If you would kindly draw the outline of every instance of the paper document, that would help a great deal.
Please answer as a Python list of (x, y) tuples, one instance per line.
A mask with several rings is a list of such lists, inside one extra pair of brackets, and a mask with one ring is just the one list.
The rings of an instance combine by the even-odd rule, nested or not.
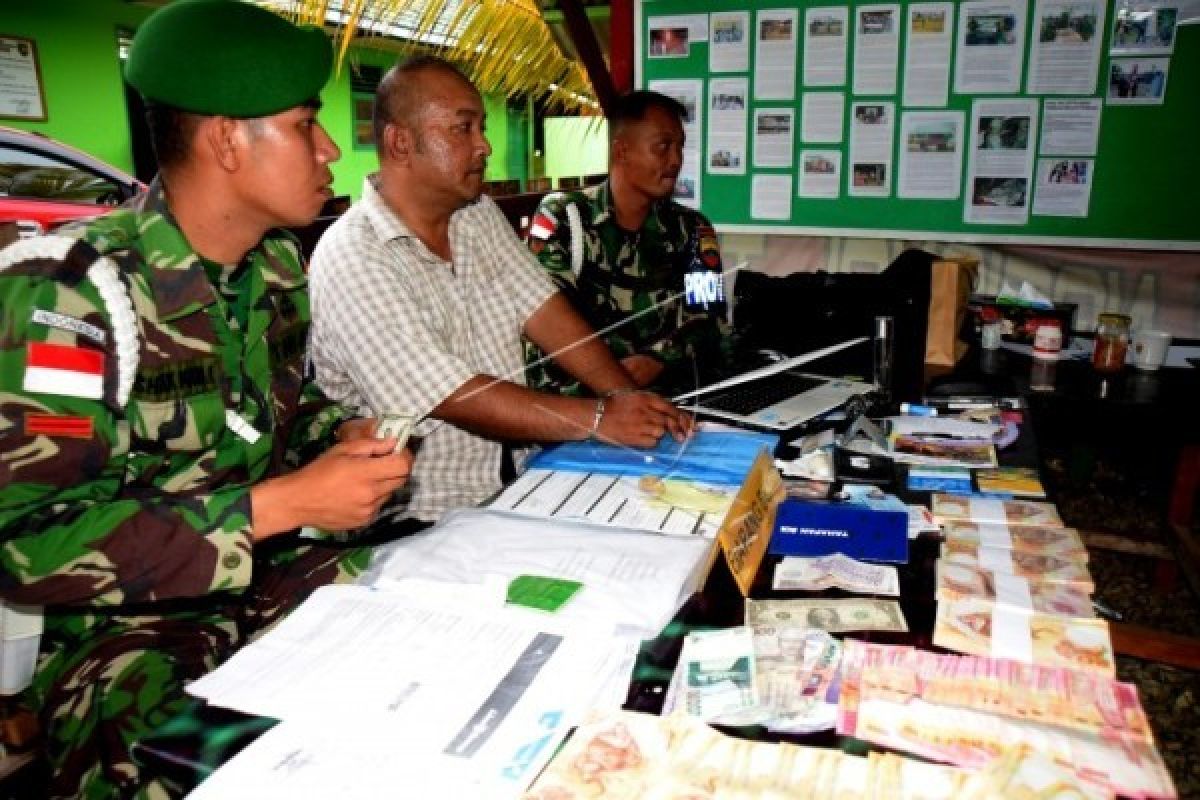
[(463, 509), (449, 513), (437, 526), (422, 534), (406, 537), (381, 548), (364, 579), (383, 590), (407, 580), (435, 581), (449, 585), (473, 586), (492, 580), (506, 585), (519, 575), (534, 575), (578, 581), (584, 586), (554, 617), (572, 625), (607, 631), (616, 628), (644, 638), (655, 637), (688, 597), (702, 585), (715, 552), (715, 542), (698, 537), (675, 537), (476, 509)]
[(533, 468), (523, 473), (490, 504), (489, 508), (534, 516), (584, 522), (678, 535), (714, 538), (737, 493), (737, 486), (722, 486), (675, 478), (620, 476), (591, 473), (559, 471)]
[[(231, 657), (222, 667), (188, 686), (188, 692), (215, 705), (286, 721), (324, 725), (330, 730), (347, 729), (385, 731), (392, 743), (392, 757), (412, 770), (400, 788), (408, 789), (442, 776), (461, 786), (495, 787), (495, 791), (471, 792), (471, 796), (507, 796), (519, 791), (530, 781), (581, 712), (588, 708), (616, 671), (627, 676), (636, 652), (635, 640), (563, 632), (502, 609), (459, 610), (357, 586), (322, 587), (275, 628)], [(298, 754), (296, 768), (303, 768), (305, 759)]]

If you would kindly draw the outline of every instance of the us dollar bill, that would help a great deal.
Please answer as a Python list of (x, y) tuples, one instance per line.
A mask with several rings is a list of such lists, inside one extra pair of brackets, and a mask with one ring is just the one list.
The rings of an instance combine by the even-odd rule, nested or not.
[(907, 632), (908, 628), (901, 608), (895, 601), (866, 598), (823, 598), (819, 599), (777, 599), (747, 600), (745, 604), (745, 624), (753, 628), (766, 627), (796, 627), (815, 628), (837, 633), (866, 630), (896, 632)]

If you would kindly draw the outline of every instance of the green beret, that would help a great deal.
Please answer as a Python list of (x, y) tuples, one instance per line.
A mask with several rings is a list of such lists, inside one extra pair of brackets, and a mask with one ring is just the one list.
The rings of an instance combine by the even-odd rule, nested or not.
[(296, 26), (274, 13), (241, 0), (177, 0), (153, 13), (138, 29), (131, 45), (125, 71), (127, 81), (148, 101), (200, 114), (245, 118), (272, 115), (318, 97), (331, 72), (332, 48), (321, 28)]

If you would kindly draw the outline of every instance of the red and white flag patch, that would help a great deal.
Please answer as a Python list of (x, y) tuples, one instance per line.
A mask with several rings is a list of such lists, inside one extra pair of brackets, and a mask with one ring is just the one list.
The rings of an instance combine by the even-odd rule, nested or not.
[(24, 391), (101, 400), (103, 396), (104, 364), (104, 352), (82, 347), (30, 341), (27, 346), (27, 356), (23, 385)]
[(544, 213), (539, 212), (535, 215), (529, 231), (530, 235), (536, 238), (544, 240), (549, 239), (553, 234), (557, 226), (556, 220), (552, 217)]

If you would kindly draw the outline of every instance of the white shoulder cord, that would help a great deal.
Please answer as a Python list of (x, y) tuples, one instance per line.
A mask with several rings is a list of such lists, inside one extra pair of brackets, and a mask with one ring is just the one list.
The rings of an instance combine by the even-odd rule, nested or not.
[[(128, 292), (118, 275), (116, 265), (110, 258), (102, 256), (90, 265), (87, 274), (100, 295), (110, 319), (117, 358), (117, 402), (123, 408), (128, 401), (136, 375), (139, 358), (139, 344), (136, 319)], [(5, 636), (0, 639), (0, 651), (8, 650), (0, 661), (0, 681), (5, 691), (15, 693), (29, 686), (36, 668), (40, 637), (45, 627), (42, 606), (18, 605), (0, 601), (0, 626)], [(25, 260), (40, 259), (62, 260), (76, 243), (76, 239), (59, 235), (48, 235), (20, 240), (0, 251), (0, 273)]]
[(568, 203), (565, 208), (570, 228), (571, 260), (572, 273), (578, 278), (581, 274), (584, 256), (584, 248), (582, 222), (580, 213), (575, 203)]
[[(101, 256), (89, 266), (87, 274), (100, 295), (111, 323), (117, 360), (117, 384), (116, 399), (119, 406), (124, 407), (128, 402), (136, 376), (139, 359), (139, 342), (136, 318), (127, 289), (119, 277), (115, 263), (107, 256)], [(78, 239), (59, 235), (46, 235), (17, 241), (0, 252), (0, 273), (25, 260), (40, 259), (63, 260)]]

